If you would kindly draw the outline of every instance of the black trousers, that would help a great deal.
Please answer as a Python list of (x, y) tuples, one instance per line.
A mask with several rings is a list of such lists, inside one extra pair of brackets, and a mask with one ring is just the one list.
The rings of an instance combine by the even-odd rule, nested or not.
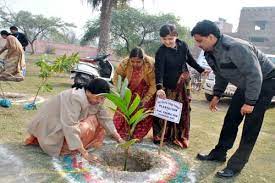
[[(261, 128), (265, 112), (268, 106), (271, 102), (272, 97), (275, 96), (275, 78), (271, 78), (263, 81), (261, 92), (258, 100), (254, 107), (254, 109), (252, 113), (245, 116), (242, 134), (240, 143), (238, 148), (229, 160), (226, 167), (236, 172), (240, 172), (247, 162), (255, 144)], [(219, 141), (212, 153), (218, 154), (222, 156), (226, 156), (227, 150), (231, 149), (237, 136), (238, 128), (244, 117), (241, 115), (240, 111), (245, 101), (244, 91), (240, 89), (237, 89), (233, 97), (230, 105), (226, 115), (224, 119), (224, 123), (220, 135)]]

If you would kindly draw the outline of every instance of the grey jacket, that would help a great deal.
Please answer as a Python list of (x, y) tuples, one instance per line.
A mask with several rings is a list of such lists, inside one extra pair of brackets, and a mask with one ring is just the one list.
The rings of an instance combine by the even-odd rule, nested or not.
[(260, 93), (263, 80), (272, 77), (272, 73), (274, 76), (275, 66), (263, 53), (250, 43), (243, 40), (231, 37), (227, 35), (222, 35), (216, 44), (213, 51), (209, 52), (205, 52), (205, 57), (209, 65), (213, 69), (215, 76), (214, 95), (220, 97), (225, 90), (229, 82), (241, 89), (245, 90), (245, 103), (250, 105), (254, 105), (257, 101)]

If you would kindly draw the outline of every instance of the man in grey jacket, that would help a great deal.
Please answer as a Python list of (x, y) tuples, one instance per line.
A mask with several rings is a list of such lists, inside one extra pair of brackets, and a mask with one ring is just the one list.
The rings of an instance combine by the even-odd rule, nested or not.
[(234, 142), (238, 131), (238, 127), (245, 115), (242, 135), (239, 147), (229, 160), (226, 168), (216, 174), (221, 177), (232, 177), (240, 172), (247, 162), (252, 151), (261, 128), (265, 112), (272, 98), (275, 94), (275, 66), (262, 52), (246, 41), (221, 34), (219, 29), (216, 24), (208, 20), (203, 21), (198, 22), (191, 32), (198, 46), (205, 51), (205, 56), (208, 63), (215, 75), (214, 96), (209, 106), (211, 111), (216, 111), (219, 100), (229, 82), (237, 86), (237, 90), (232, 98), (231, 103), (228, 109), (218, 143), (214, 149), (208, 154), (198, 154), (197, 157), (200, 160), (216, 161), (225, 162), (227, 151), (232, 148)]

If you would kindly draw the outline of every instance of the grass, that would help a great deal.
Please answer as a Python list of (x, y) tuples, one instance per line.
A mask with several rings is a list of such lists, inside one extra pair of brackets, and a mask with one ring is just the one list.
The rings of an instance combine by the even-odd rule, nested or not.
[[(262, 129), (249, 161), (242, 173), (235, 178), (227, 181), (214, 176), (217, 170), (224, 168), (226, 164), (200, 163), (202, 162), (194, 161), (199, 165), (198, 172), (200, 172), (199, 179), (203, 182), (271, 182), (275, 182), (275, 177), (274, 173), (275, 167), (275, 146), (274, 142), (275, 138), (274, 132), (275, 132), (274, 124), (275, 114), (275, 108), (273, 104), (266, 113)], [(220, 131), (222, 127), (223, 119), (230, 100), (225, 99), (220, 102), (220, 111), (213, 113), (208, 110), (207, 103), (200, 93), (193, 96), (194, 100), (193, 101), (191, 117), (191, 147), (187, 150), (187, 154), (191, 154), (194, 158), (198, 152), (209, 152), (215, 146), (218, 141)], [(238, 135), (233, 148), (229, 152), (228, 156), (231, 156), (237, 148), (240, 141), (242, 125), (240, 125)]]
[[(29, 147), (23, 146), (23, 141), (27, 134), (26, 131), (26, 127), (27, 123), (31, 120), (36, 111), (27, 111), (23, 109), (23, 106), (14, 105), (10, 108), (0, 108), (0, 144), (3, 144), (7, 148), (16, 154), (19, 158), (23, 160), (25, 169), (28, 175), (38, 182), (64, 182), (62, 178), (56, 173), (51, 173), (55, 171), (49, 171), (52, 167), (51, 162), (51, 158), (46, 155), (38, 148)], [(24, 81), (18, 83), (14, 82), (4, 83), (6, 82), (1, 82), (3, 88), (5, 92), (13, 92), (36, 95), (35, 94), (41, 81), (38, 75), (38, 68), (34, 64), (39, 58), (39, 56), (31, 56), (27, 55), (27, 75)], [(41, 92), (39, 95), (47, 98), (60, 92), (71, 87), (71, 82), (68, 73), (67, 75), (55, 76), (49, 79), (49, 82), (54, 88), (52, 92)], [(46, 172), (51, 172), (50, 174)]]
[[(274, 172), (275, 168), (275, 146), (274, 142), (275, 138), (275, 127), (274, 123), (275, 115), (275, 107), (270, 107), (266, 114), (261, 133), (259, 137), (249, 162), (241, 174), (234, 179), (226, 180), (215, 178), (215, 172), (223, 168), (226, 164), (208, 163), (196, 161), (195, 157), (198, 152), (207, 152), (215, 146), (218, 140), (224, 116), (230, 100), (223, 100), (220, 105), (220, 110), (214, 114), (208, 110), (208, 103), (206, 102), (202, 93), (195, 93), (193, 96), (191, 119), (190, 148), (184, 150), (189, 157), (196, 168), (197, 178), (200, 182), (275, 182), (275, 176)], [(27, 147), (22, 145), (26, 134), (26, 126), (33, 116), (36, 111), (29, 111), (23, 110), (22, 106), (13, 105), (11, 108), (0, 108), (0, 144), (8, 149), (23, 161), (24, 165), (24, 171), (32, 178), (33, 182), (65, 182), (65, 180), (54, 171), (51, 162), (51, 158), (43, 153), (41, 149), (30, 146)], [(35, 94), (40, 81), (38, 77), (38, 69), (33, 63), (38, 59), (38, 56), (27, 56), (27, 77), (23, 82), (15, 83), (10, 82), (11, 85), (1, 84), (6, 92), (14, 92), (31, 94)], [(54, 86), (54, 90), (49, 93), (40, 93), (40, 96), (49, 97), (58, 93), (63, 90), (70, 88), (71, 82), (68, 75), (53, 76), (49, 81)], [(238, 146), (241, 130), (239, 130), (238, 137), (233, 148), (229, 153), (229, 157)], [(0, 173), (0, 182), (4, 181), (1, 172)], [(2, 166), (0, 162), (0, 170)]]

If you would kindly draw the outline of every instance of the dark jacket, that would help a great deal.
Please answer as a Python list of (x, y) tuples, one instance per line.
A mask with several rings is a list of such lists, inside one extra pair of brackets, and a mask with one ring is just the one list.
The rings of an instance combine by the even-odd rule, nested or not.
[(27, 36), (26, 38), (25, 34), (18, 32), (14, 34), (11, 34), (16, 37), (21, 44), (24, 50), (25, 50), (25, 46), (26, 48), (28, 44)]
[(243, 40), (231, 37), (223, 34), (216, 44), (212, 52), (205, 52), (205, 57), (209, 65), (213, 70), (216, 77), (215, 81), (214, 90), (214, 95), (220, 97), (223, 93), (227, 86), (229, 82), (241, 89), (245, 91), (246, 104), (253, 105), (257, 102), (261, 89), (262, 81), (271, 77), (274, 75), (275, 67), (274, 65), (263, 53), (250, 43)]
[(160, 46), (160, 47), (156, 53), (155, 58), (155, 67), (156, 85), (157, 89), (161, 89), (164, 87), (170, 89), (175, 89), (177, 84), (177, 82), (180, 76), (184, 71), (188, 71), (187, 64), (185, 63), (189, 63), (188, 64), (199, 72), (203, 72), (204, 70), (201, 66), (197, 64), (197, 63), (191, 54), (188, 47), (186, 43), (180, 40), (176, 40), (177, 48), (168, 48), (164, 45)]

